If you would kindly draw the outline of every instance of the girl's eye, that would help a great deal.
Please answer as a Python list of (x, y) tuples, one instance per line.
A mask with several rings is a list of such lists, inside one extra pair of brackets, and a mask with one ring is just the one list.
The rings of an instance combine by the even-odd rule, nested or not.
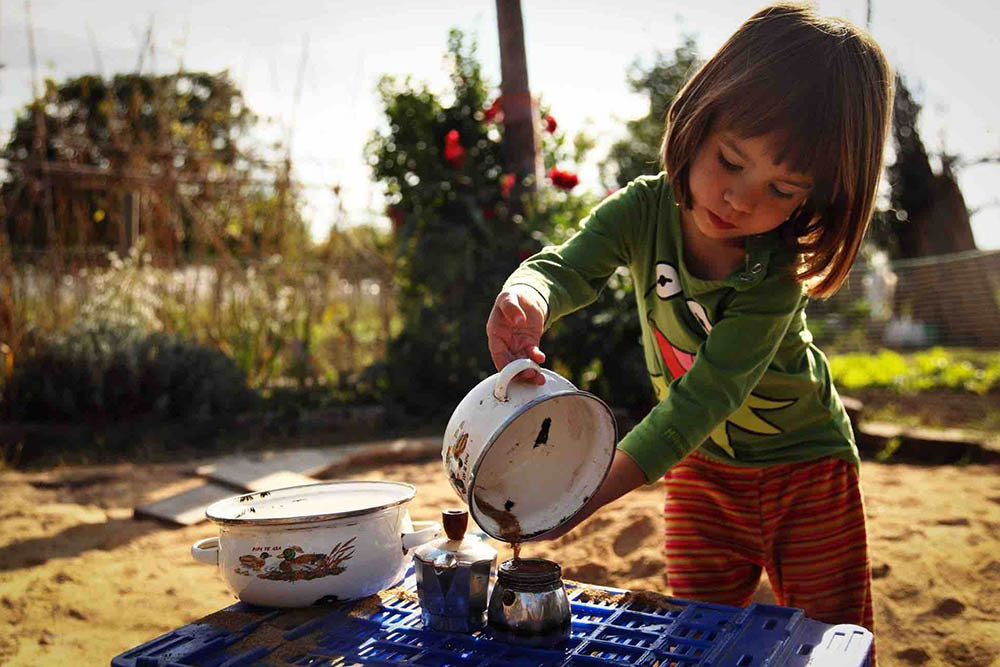
[(725, 170), (733, 172), (740, 170), (740, 166), (731, 162), (727, 160), (721, 152), (719, 152), (718, 157), (719, 162)]
[(787, 193), (780, 190), (775, 186), (771, 185), (771, 189), (774, 194), (779, 198), (784, 199), (792, 199), (795, 195), (792, 193)]

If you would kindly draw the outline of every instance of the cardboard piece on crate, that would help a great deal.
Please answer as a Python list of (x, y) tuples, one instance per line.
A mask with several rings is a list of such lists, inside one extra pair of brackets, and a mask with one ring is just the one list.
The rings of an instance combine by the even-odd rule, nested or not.
[(133, 517), (138, 518), (152, 518), (185, 526), (194, 525), (205, 520), (205, 511), (208, 506), (217, 501), (235, 495), (238, 491), (233, 488), (206, 481), (199, 485), (175, 495), (163, 499), (138, 506), (133, 509)]

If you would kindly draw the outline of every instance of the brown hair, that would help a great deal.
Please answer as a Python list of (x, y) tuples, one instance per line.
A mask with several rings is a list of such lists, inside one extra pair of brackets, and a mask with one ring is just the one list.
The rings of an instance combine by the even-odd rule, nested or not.
[(776, 162), (812, 176), (815, 185), (806, 202), (781, 226), (783, 236), (797, 255), (795, 279), (809, 282), (809, 295), (824, 298), (834, 294), (845, 279), (856, 256), (874, 208), (894, 94), (893, 75), (884, 54), (870, 36), (844, 20), (818, 17), (807, 5), (782, 3), (766, 7), (750, 17), (683, 87), (668, 111), (660, 156), (679, 203), (690, 208), (689, 168), (694, 155), (714, 125), (748, 138), (774, 133), (778, 138)]

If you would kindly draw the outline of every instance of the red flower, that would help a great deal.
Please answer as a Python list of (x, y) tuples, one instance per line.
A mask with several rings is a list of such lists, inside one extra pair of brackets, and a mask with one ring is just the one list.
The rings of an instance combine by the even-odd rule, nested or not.
[(559, 170), (553, 167), (548, 171), (548, 177), (556, 187), (565, 190), (570, 190), (579, 184), (579, 178), (575, 173)]
[(459, 132), (454, 129), (449, 131), (445, 138), (444, 157), (452, 168), (459, 169), (463, 166), (466, 158), (466, 150), (461, 146)]
[(493, 122), (495, 120), (499, 122), (502, 118), (503, 109), (502, 106), (502, 97), (498, 97), (484, 113), (484, 117), (483, 121), (487, 123)]
[(545, 118), (546, 126), (546, 130), (550, 133), (554, 133), (558, 126), (557, 122), (552, 115), (546, 115)]
[(515, 174), (511, 173), (505, 173), (500, 178), (500, 189), (502, 197), (506, 198), (510, 196), (512, 190), (516, 180)]
[(387, 214), (392, 221), (395, 230), (399, 230), (405, 223), (405, 214), (402, 209), (391, 204), (387, 209)]

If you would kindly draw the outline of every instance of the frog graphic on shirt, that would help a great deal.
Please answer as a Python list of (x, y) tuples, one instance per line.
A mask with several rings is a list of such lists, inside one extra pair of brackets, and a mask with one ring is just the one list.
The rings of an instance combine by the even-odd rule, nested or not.
[[(736, 459), (730, 437), (731, 429), (736, 428), (755, 435), (774, 435), (783, 432), (780, 428), (763, 418), (760, 413), (783, 408), (795, 403), (796, 399), (775, 400), (751, 392), (742, 405), (712, 431), (709, 437), (719, 447)], [(691, 368), (696, 359), (697, 351), (688, 351), (671, 341), (657, 322), (652, 309), (646, 314), (650, 328), (654, 335), (665, 368), (671, 377), (651, 375), (658, 401), (664, 400), (669, 392), (668, 381), (680, 378)], [(657, 266), (657, 276), (654, 284), (647, 289), (647, 296), (654, 290), (659, 301), (671, 301), (675, 299), (683, 299), (688, 311), (692, 315), (706, 335), (712, 330), (712, 323), (704, 307), (696, 301), (685, 296), (682, 290), (678, 272), (673, 264), (661, 261)]]

